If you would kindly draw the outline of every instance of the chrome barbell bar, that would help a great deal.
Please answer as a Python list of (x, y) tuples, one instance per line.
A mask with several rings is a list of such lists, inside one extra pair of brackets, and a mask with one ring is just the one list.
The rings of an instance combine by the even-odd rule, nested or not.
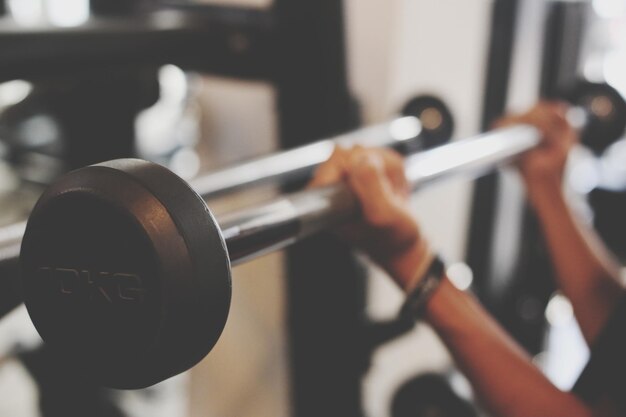
[[(242, 210), (222, 216), (217, 219), (229, 252), (231, 263), (236, 265), (269, 252), (281, 249), (298, 240), (315, 233), (341, 223), (354, 216), (358, 209), (352, 193), (342, 184), (313, 189), (309, 189), (283, 196), (262, 205)], [(525, 124), (496, 130), (429, 150), (416, 153), (406, 158), (405, 169), (410, 186), (413, 191), (432, 183), (456, 176), (477, 177), (505, 164), (539, 144), (541, 136), (536, 128)]]

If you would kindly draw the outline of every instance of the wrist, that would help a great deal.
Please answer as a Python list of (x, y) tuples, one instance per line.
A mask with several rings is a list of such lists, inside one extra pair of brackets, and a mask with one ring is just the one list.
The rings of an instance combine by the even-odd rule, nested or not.
[(433, 255), (427, 242), (423, 239), (419, 239), (400, 253), (395, 255), (382, 265), (384, 268), (398, 285), (405, 291), (408, 291), (416, 285), (419, 278), (425, 273), (433, 258)]
[(442, 309), (448, 309), (450, 304), (448, 301), (452, 298), (457, 295), (458, 291), (452, 284), (447, 277), (444, 277), (437, 291), (433, 295), (425, 307), (424, 315), (425, 319), (429, 321), (438, 316)]
[(466, 303), (468, 294), (458, 289), (446, 275), (442, 280), (439, 286), (432, 295), (429, 301), (425, 304), (424, 313), (424, 319), (432, 324), (439, 324), (442, 320), (454, 322), (459, 320), (457, 318), (465, 316), (469, 313), (466, 309)]
[(426, 306), (439, 287), (445, 276), (445, 265), (441, 259), (437, 256), (433, 256), (432, 259), (424, 272), (420, 272), (412, 283), (406, 287), (407, 297), (400, 311), (400, 315), (407, 318), (418, 319), (423, 316)]
[(525, 175), (525, 182), (528, 198), (531, 204), (537, 209), (541, 209), (543, 206), (548, 205), (564, 197), (563, 186), (563, 181), (561, 176), (553, 176), (538, 178), (530, 178)]

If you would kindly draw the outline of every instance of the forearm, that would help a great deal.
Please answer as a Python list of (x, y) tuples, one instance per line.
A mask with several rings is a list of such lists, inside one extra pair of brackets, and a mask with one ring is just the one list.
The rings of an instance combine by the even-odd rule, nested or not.
[(575, 417), (592, 415), (591, 411), (579, 400), (571, 394), (560, 391), (533, 365), (528, 357), (506, 334), (472, 297), (458, 290), (445, 279), (426, 306), (426, 318), (447, 346), (460, 368), (470, 381), (477, 395), (483, 404), (494, 416), (505, 417), (555, 417), (562, 416)]
[(579, 324), (587, 342), (591, 344), (604, 326), (623, 290), (619, 282), (619, 266), (594, 232), (579, 222), (567, 203), (558, 183), (551, 184), (546, 182), (529, 187), (530, 196), (541, 223), (555, 269), (558, 285), (571, 301)]

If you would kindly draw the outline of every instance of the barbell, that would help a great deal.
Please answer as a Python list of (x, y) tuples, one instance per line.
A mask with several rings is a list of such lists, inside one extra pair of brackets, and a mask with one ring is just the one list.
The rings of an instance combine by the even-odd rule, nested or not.
[[(358, 129), (286, 151), (257, 158), (223, 169), (202, 174), (191, 181), (191, 186), (207, 200), (266, 184), (294, 187), (309, 178), (314, 168), (330, 156), (335, 146), (349, 146), (356, 145), (392, 148), (404, 154), (434, 147), (447, 142), (453, 129), (453, 120), (450, 111), (442, 101), (432, 96), (418, 96), (410, 100), (411, 106), (404, 109), (401, 116), (379, 124)], [(19, 275), (18, 257), (26, 224), (26, 220), (0, 227), (0, 275), (7, 277), (0, 282), (0, 318), (10, 311), (22, 301), (13, 279), (7, 278)]]
[[(90, 166), (69, 173), (51, 185), (41, 196), (31, 214), (23, 237), (20, 258), (24, 301), (34, 325), (44, 340), (59, 356), (59, 360), (70, 361), (94, 381), (109, 387), (130, 389), (148, 386), (191, 368), (207, 354), (217, 341), (226, 323), (231, 297), (231, 266), (279, 249), (319, 231), (329, 229), (359, 214), (358, 204), (348, 188), (341, 184), (287, 194), (263, 204), (233, 212), (216, 219), (204, 201), (208, 188), (194, 187), (160, 165), (136, 159), (123, 159)], [(531, 126), (521, 125), (487, 132), (481, 135), (414, 154), (406, 159), (406, 174), (412, 190), (453, 175), (477, 176), (511, 160), (540, 143), (540, 132)], [(615, 110), (601, 113), (607, 123), (624, 123), (626, 117), (620, 95), (611, 96)], [(598, 95), (607, 96), (607, 87), (601, 85), (595, 90)], [(592, 109), (587, 109), (587, 119), (595, 117)]]

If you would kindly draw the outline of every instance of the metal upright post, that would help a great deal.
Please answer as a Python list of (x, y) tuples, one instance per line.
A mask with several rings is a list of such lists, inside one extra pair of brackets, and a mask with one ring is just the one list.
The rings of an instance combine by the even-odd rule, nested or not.
[[(494, 229), (497, 219), (506, 215), (498, 210), (498, 200), (504, 198), (498, 193), (507, 193), (499, 184), (499, 176), (495, 174), (479, 180), (475, 190), (467, 258), (477, 278), (477, 288), (482, 300), (513, 336), (529, 351), (536, 353), (542, 349), (545, 322), (543, 312), (554, 287), (551, 266), (536, 219), (529, 209), (525, 210), (520, 231), (517, 235), (507, 237), (520, 242), (519, 252), (510, 277), (499, 277), (492, 268), (496, 261), (494, 246)], [(549, 4), (544, 41), (543, 60), (541, 64), (541, 76), (540, 97), (552, 97), (558, 95), (576, 79), (578, 56), (582, 34), (582, 20), (584, 16), (584, 3), (556, 1)], [(500, 0), (495, 3), (494, 10), (489, 72), (483, 121), (483, 128), (488, 129), (495, 118), (499, 117), (505, 109), (517, 10), (520, 5), (517, 1)], [(499, 281), (501, 286), (498, 291), (493, 290)], [(506, 283), (501, 284), (502, 278), (508, 278)]]
[[(290, 346), (292, 402), (293, 415), (301, 417), (312, 416), (361, 416), (361, 379), (366, 368), (369, 355), (365, 346), (360, 340), (364, 324), (365, 285), (364, 274), (349, 249), (332, 236), (326, 235), (311, 238), (287, 250), (288, 327)], [(276, 0), (274, 6), (277, 34), (275, 85), (277, 89), (281, 145), (285, 148), (301, 145), (330, 134), (338, 133), (356, 127), (357, 119), (347, 80), (343, 15), (343, 2), (334, 0)]]
[[(516, 268), (513, 286), (506, 300), (502, 303), (501, 314), (505, 324), (522, 345), (534, 355), (543, 349), (546, 326), (544, 311), (555, 288), (553, 265), (538, 220), (530, 207), (526, 207), (520, 234), (520, 259)], [(540, 96), (546, 98), (559, 96), (578, 79), (578, 64), (584, 31), (584, 21), (588, 6), (581, 2), (556, 1), (549, 6), (546, 24), (541, 72)]]
[[(517, 0), (499, 0), (494, 3), (492, 14), (491, 33), (486, 79), (487, 80), (483, 106), (482, 130), (489, 130), (492, 124), (505, 110), (510, 75), (518, 2)], [(471, 212), (471, 220), (468, 238), (468, 250), (466, 255), (468, 263), (474, 272), (478, 292), (482, 299), (487, 305), (491, 304), (488, 296), (491, 279), (491, 251), (493, 231), (495, 224), (494, 220), (496, 213), (496, 200), (498, 188), (498, 175), (494, 173), (476, 181)]]

